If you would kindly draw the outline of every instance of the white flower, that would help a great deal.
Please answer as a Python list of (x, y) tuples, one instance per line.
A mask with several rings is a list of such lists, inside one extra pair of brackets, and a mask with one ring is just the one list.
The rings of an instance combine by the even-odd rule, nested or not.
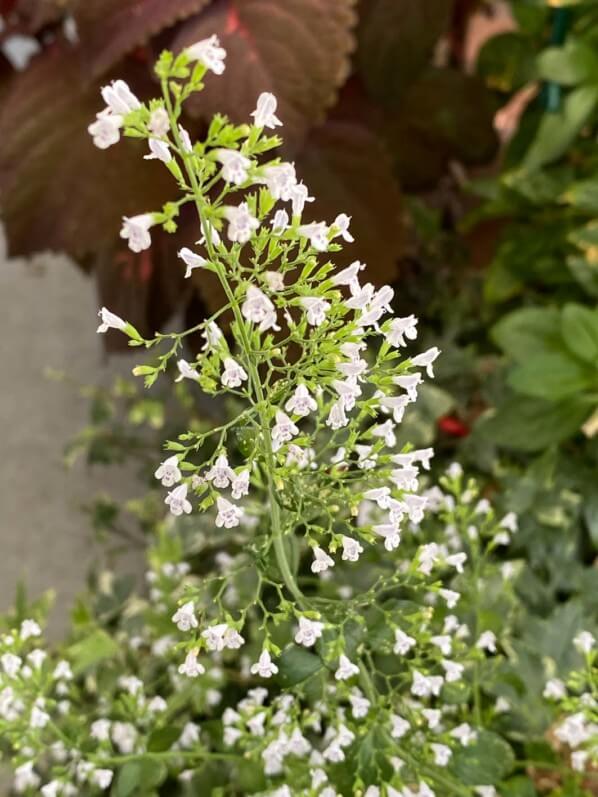
[(439, 648), (442, 654), (446, 656), (451, 654), (452, 646), (452, 638), (448, 635), (438, 635), (430, 637), (431, 644)]
[(462, 723), (451, 730), (450, 735), (457, 740), (464, 746), (466, 746), (473, 742), (477, 739), (477, 733), (472, 729), (470, 725), (466, 723)]
[(191, 504), (187, 498), (187, 494), (188, 488), (186, 483), (185, 483), (178, 486), (173, 490), (169, 492), (163, 502), (168, 505), (171, 513), (175, 516), (181, 516), (183, 513), (190, 514), (192, 510)]
[(170, 128), (170, 123), (167, 111), (162, 107), (158, 107), (151, 112), (150, 116), (150, 120), (148, 124), (148, 130), (159, 138), (165, 137)]
[(220, 46), (220, 42), (218, 36), (214, 34), (208, 38), (200, 41), (186, 48), (185, 52), (190, 61), (198, 61), (217, 75), (221, 75), (225, 69), (226, 50)]
[(248, 470), (242, 470), (239, 474), (235, 474), (231, 482), (232, 497), (236, 500), (238, 500), (249, 493), (249, 487), (250, 475)]
[(476, 643), (476, 647), (482, 650), (486, 650), (492, 653), (496, 653), (496, 635), (491, 631), (484, 631), (480, 636)]
[(595, 644), (595, 638), (590, 632), (583, 630), (577, 634), (573, 640), (573, 644), (578, 652), (586, 655), (590, 653)]
[(397, 549), (399, 547), (401, 539), (400, 530), (395, 523), (386, 523), (382, 524), (373, 525), (372, 529), (376, 534), (384, 539), (384, 546), (386, 550), (390, 552)]
[(445, 600), (449, 609), (452, 609), (457, 603), (460, 597), (460, 593), (455, 591), (441, 588), (439, 591), (440, 596)]
[(113, 777), (113, 772), (108, 769), (100, 768), (93, 771), (90, 779), (91, 783), (97, 786), (102, 789), (107, 789), (111, 784)]
[(412, 366), (420, 367), (425, 366), (428, 377), (432, 378), (434, 377), (433, 366), (432, 368), (434, 362), (440, 354), (440, 350), (436, 347), (432, 347), (425, 352), (418, 355), (411, 359)]
[(272, 429), (271, 437), (272, 439), (272, 451), (278, 451), (285, 442), (288, 442), (299, 433), (299, 429), (287, 415), (280, 410), (277, 410), (275, 416), (275, 424)]
[(339, 666), (335, 673), (335, 680), (347, 680), (359, 673), (359, 667), (351, 662), (344, 654), (341, 654), (339, 658)]
[(314, 555), (314, 559), (311, 565), (311, 573), (317, 573), (324, 572), (329, 568), (334, 566), (334, 560), (319, 547), (315, 546), (313, 550)]
[(277, 99), (272, 93), (266, 92), (262, 92), (258, 97), (256, 110), (251, 113), (254, 118), (254, 123), (257, 127), (264, 128), (262, 127), (274, 128), (282, 125), (282, 122), (277, 118), (275, 114), (277, 107)]
[(115, 80), (109, 85), (101, 88), (101, 94), (103, 99), (110, 110), (114, 114), (124, 116), (133, 111), (141, 107), (141, 103), (131, 90), (125, 81), (121, 80)]
[(424, 697), (428, 697), (432, 695), (438, 696), (442, 687), (443, 681), (443, 676), (426, 676), (414, 669), (411, 691), (415, 696)]
[(359, 719), (365, 717), (369, 711), (371, 704), (367, 697), (366, 699), (359, 689), (354, 689), (349, 696), (349, 702), (351, 703), (352, 713), (354, 718)]
[(298, 227), (298, 233), (309, 240), (312, 247), (318, 251), (323, 252), (327, 251), (329, 243), (329, 228), (325, 222), (313, 222)]
[(586, 742), (592, 734), (591, 730), (587, 725), (584, 713), (581, 712), (568, 716), (554, 731), (555, 736), (562, 742), (568, 744), (571, 748), (575, 748)]
[(560, 679), (555, 678), (548, 680), (543, 691), (543, 696), (548, 699), (559, 700), (566, 697), (567, 691), (564, 683)]
[(388, 343), (395, 347), (406, 346), (405, 337), (409, 340), (415, 340), (417, 336), (417, 327), (418, 319), (413, 315), (402, 318), (392, 318), (385, 333), (385, 337)]
[(238, 206), (225, 206), (223, 209), (223, 215), (228, 221), (227, 235), (232, 242), (246, 243), (251, 237), (253, 233), (259, 226), (259, 222), (250, 212), (247, 202), (243, 202)]
[(20, 636), (22, 640), (26, 640), (33, 637), (37, 637), (41, 635), (41, 629), (39, 625), (35, 620), (30, 619), (26, 619), (22, 621), (20, 628)]
[(148, 142), (150, 154), (144, 156), (144, 159), (150, 160), (155, 159), (159, 160), (164, 163), (169, 163), (172, 159), (172, 153), (171, 155), (169, 144), (163, 141), (151, 137)]
[(14, 678), (20, 670), (22, 662), (19, 656), (9, 652), (6, 652), (0, 658), (0, 663), (4, 671), (9, 678)]
[(280, 233), (287, 229), (289, 224), (289, 220), (288, 213), (284, 209), (280, 209), (276, 211), (271, 223), (273, 233)]
[(395, 628), (395, 643), (393, 649), (394, 653), (401, 655), (407, 654), (416, 643), (416, 640), (404, 632), (399, 628)]
[(360, 555), (364, 549), (358, 541), (345, 535), (342, 535), (342, 543), (343, 549), (342, 556), (342, 560), (354, 562), (358, 561)]
[(226, 648), (231, 649), (238, 649), (243, 645), (244, 639), (237, 631), (224, 623), (207, 628), (201, 635), (205, 640), (207, 648), (212, 651), (220, 652)]
[(285, 411), (304, 417), (317, 410), (317, 402), (312, 397), (304, 384), (299, 384), (296, 388), (294, 394), (285, 404)]
[(182, 475), (178, 465), (178, 457), (173, 455), (160, 464), (154, 474), (155, 478), (161, 481), (161, 484), (166, 487), (170, 487), (182, 479)]
[(218, 511), (215, 523), (217, 527), (232, 528), (238, 526), (243, 516), (243, 510), (219, 495), (216, 502)]
[(330, 309), (330, 303), (318, 297), (300, 297), (299, 302), (306, 311), (307, 320), (310, 325), (315, 326), (320, 326), (325, 320), (327, 311)]
[(346, 285), (351, 286), (358, 293), (360, 289), (358, 278), (359, 272), (365, 268), (365, 264), (363, 264), (359, 261), (355, 261), (330, 278), (334, 285)]
[(252, 164), (251, 160), (236, 150), (231, 150), (223, 148), (219, 148), (213, 151), (214, 157), (223, 165), (222, 172), (222, 178), (227, 182), (239, 186), (243, 184), (248, 178), (248, 170)]
[(441, 766), (446, 766), (448, 763), (452, 755), (452, 749), (446, 745), (435, 743), (431, 743), (430, 747), (434, 755), (434, 761), (436, 765)]
[(40, 649), (35, 649), (27, 655), (27, 661), (31, 663), (35, 669), (39, 669), (42, 665), (47, 656), (47, 654), (44, 650)]
[(406, 391), (410, 402), (415, 402), (417, 398), (417, 387), (421, 384), (422, 380), (421, 374), (416, 374), (399, 376), (393, 377), (393, 382), (400, 387), (401, 387)]
[(333, 380), (331, 384), (334, 389), (339, 395), (343, 407), (347, 412), (354, 408), (357, 398), (361, 395), (362, 390), (356, 379), (349, 378), (345, 380)]
[(467, 553), (461, 552), (456, 554), (450, 555), (446, 558), (446, 564), (455, 568), (458, 573), (462, 574), (464, 571), (464, 565), (467, 560)]
[(111, 724), (108, 719), (100, 719), (93, 721), (90, 727), (90, 736), (100, 742), (109, 740)]
[(384, 412), (393, 412), (393, 418), (396, 423), (400, 423), (402, 422), (405, 410), (410, 401), (409, 397), (405, 395), (400, 395), (402, 396), (394, 397), (378, 396), (381, 408)]
[(217, 348), (220, 342), (224, 337), (216, 322), (210, 320), (201, 334), (205, 341), (201, 351), (211, 350)]
[(290, 192), (290, 199), (292, 203), (292, 213), (294, 217), (301, 217), (306, 202), (313, 202), (315, 198), (310, 196), (307, 188), (301, 181), (294, 186)]
[(517, 515), (513, 512), (508, 512), (502, 519), (499, 525), (504, 528), (513, 533), (517, 532), (518, 528), (518, 522)]
[(244, 317), (250, 322), (259, 324), (259, 330), (263, 332), (272, 329), (277, 331), (281, 328), (277, 325), (276, 318), (276, 311), (273, 303), (260, 289), (255, 286), (251, 285), (247, 288), (246, 298), (241, 307), (241, 311)]
[(16, 768), (14, 774), (14, 785), (15, 791), (21, 793), (26, 791), (31, 788), (35, 789), (40, 786), (41, 781), (40, 777), (33, 771), (34, 761), (29, 761)]
[(178, 672), (183, 675), (193, 678), (205, 673), (205, 669), (202, 664), (197, 661), (199, 650), (195, 648), (188, 652), (184, 661), (178, 668)]
[(42, 786), (40, 792), (43, 797), (59, 797), (60, 793), (64, 793), (62, 789), (63, 784), (57, 780), (53, 780)]
[(308, 618), (301, 616), (299, 619), (299, 626), (294, 638), (295, 642), (306, 647), (310, 647), (314, 645), (316, 641), (320, 638), (324, 629), (324, 624), (318, 621), (311, 620)]
[(186, 265), (185, 278), (191, 277), (191, 274), (194, 269), (204, 267), (209, 261), (199, 255), (195, 254), (193, 251), (186, 247), (183, 247), (178, 253), (178, 257), (182, 259)]
[(497, 797), (497, 791), (493, 785), (482, 785), (474, 787), (474, 790), (479, 797)]
[(137, 732), (134, 726), (130, 723), (117, 721), (113, 723), (111, 731), (111, 737), (113, 742), (121, 753), (125, 755), (131, 754), (135, 747), (135, 743), (137, 739)]
[(96, 115), (96, 120), (89, 125), (87, 129), (92, 138), (94, 145), (100, 149), (104, 150), (117, 143), (120, 139), (120, 130), (122, 126), (122, 116), (113, 114), (109, 109), (105, 109)]
[(221, 382), (223, 386), (233, 388), (239, 387), (243, 381), (247, 380), (247, 374), (243, 368), (232, 358), (229, 357), (224, 359), (224, 370), (221, 377)]
[(444, 659), (443, 658), (441, 665), (445, 671), (445, 680), (450, 683), (461, 679), (464, 669), (464, 665)]
[[(371, 432), (372, 436), (384, 439), (386, 447), (393, 448), (396, 444), (395, 425), (392, 420), (389, 419), (382, 424), (379, 424), (371, 427)], [(417, 475), (417, 470), (414, 471)]]
[(120, 237), (128, 241), (128, 246), (133, 252), (138, 253), (151, 247), (151, 237), (148, 230), (154, 225), (154, 218), (152, 212), (131, 217), (123, 217), (123, 224), (120, 233)]
[(392, 714), (390, 717), (391, 723), (391, 734), (392, 738), (397, 739), (401, 738), (410, 730), (410, 726), (409, 722), (400, 716), (396, 714)]
[[(292, 192), (297, 182), (295, 168), (292, 163), (283, 162), (279, 164), (264, 167), (260, 181), (265, 183), (273, 198), (279, 200), (288, 200), (292, 197)], [(284, 214), (286, 218), (284, 226), (288, 225), (288, 214), (284, 211), (276, 211)], [(277, 226), (273, 221), (273, 227)]]
[(226, 454), (225, 453), (218, 456), (214, 464), (206, 474), (205, 477), (208, 481), (212, 481), (214, 486), (219, 489), (226, 489), (235, 476), (235, 472), (230, 468)]
[(270, 654), (268, 650), (262, 650), (258, 662), (251, 666), (250, 671), (253, 675), (258, 674), (264, 678), (269, 678), (278, 672), (278, 667), (272, 662)]
[(50, 720), (50, 717), (48, 713), (44, 711), (38, 705), (34, 705), (31, 711), (30, 720), (30, 727), (33, 729), (40, 728), (44, 728)]
[(575, 751), (571, 753), (571, 764), (573, 769), (582, 773), (585, 769), (586, 765), (589, 755), (588, 751), (581, 750), (579, 751)]
[(335, 233), (334, 237), (340, 236), (346, 242), (354, 242), (354, 238), (349, 232), (349, 226), (351, 219), (351, 217), (344, 213), (340, 213), (335, 219), (332, 226), (338, 229), (338, 233)]
[(186, 360), (182, 359), (177, 362), (177, 368), (179, 372), (179, 376), (175, 380), (175, 382), (179, 382), (186, 378), (191, 379), (195, 381), (199, 379), (199, 374)]
[(98, 315), (101, 319), (101, 323), (97, 329), (97, 333), (106, 333), (110, 327), (111, 328), (122, 331), (127, 327), (127, 322), (104, 307), (103, 307), (98, 311)]
[(178, 127), (181, 141), (181, 145), (184, 152), (191, 153), (193, 152), (193, 146), (188, 132), (180, 123)]
[(198, 627), (198, 621), (196, 616), (193, 602), (189, 601), (179, 608), (172, 617), (172, 622), (174, 622), (179, 630), (185, 632)]

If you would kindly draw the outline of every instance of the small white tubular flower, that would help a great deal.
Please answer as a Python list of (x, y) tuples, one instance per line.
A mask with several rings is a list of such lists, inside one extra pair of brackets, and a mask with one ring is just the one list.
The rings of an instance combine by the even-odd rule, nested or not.
[(120, 138), (120, 130), (122, 126), (122, 117), (114, 114), (108, 109), (105, 109), (96, 115), (96, 120), (89, 125), (87, 129), (92, 138), (94, 145), (100, 149), (104, 150), (119, 142)]
[(178, 465), (178, 457), (173, 455), (160, 464), (154, 474), (155, 478), (161, 481), (161, 484), (166, 487), (171, 487), (182, 479), (182, 475)]
[(186, 48), (185, 52), (190, 61), (198, 61), (217, 75), (221, 75), (225, 69), (226, 50), (220, 46), (220, 42), (218, 36), (214, 34), (208, 38), (200, 41)]
[(391, 552), (399, 547), (401, 539), (400, 530), (396, 524), (392, 523), (388, 523), (384, 524), (377, 524), (372, 527), (373, 532), (384, 539), (384, 546), (387, 551)]
[(288, 228), (289, 224), (289, 220), (288, 213), (284, 209), (280, 209), (276, 211), (271, 223), (273, 233), (281, 233)]
[(558, 678), (548, 679), (542, 694), (546, 699), (555, 700), (560, 700), (566, 697), (567, 693), (565, 684)]
[(232, 528), (239, 525), (243, 516), (243, 510), (226, 499), (219, 496), (216, 501), (218, 511), (215, 523), (217, 527)]
[(33, 769), (34, 765), (34, 761), (28, 761), (16, 768), (14, 774), (14, 790), (20, 793), (30, 789), (34, 789), (38, 788), (41, 782), (41, 778), (37, 775)]
[(221, 382), (224, 387), (235, 388), (240, 386), (242, 382), (247, 380), (247, 374), (243, 368), (232, 358), (229, 357), (224, 359), (224, 369), (221, 378)]
[(260, 655), (258, 662), (253, 664), (250, 669), (251, 674), (258, 675), (264, 678), (270, 678), (279, 671), (277, 665), (272, 662), (270, 654), (268, 650), (263, 650)]
[(215, 321), (210, 321), (202, 332), (201, 334), (205, 341), (201, 351), (214, 350), (225, 337)]
[(298, 227), (298, 233), (302, 236), (308, 239), (311, 245), (316, 251), (323, 252), (327, 251), (329, 243), (329, 228), (325, 222), (313, 222)]
[(317, 402), (310, 394), (307, 388), (304, 384), (299, 384), (291, 397), (285, 404), (285, 410), (301, 417), (305, 417), (311, 413), (317, 411)]
[[(265, 183), (273, 198), (277, 200), (290, 200), (292, 192), (297, 182), (294, 164), (285, 162), (283, 163), (264, 167), (260, 181)], [(288, 215), (286, 211), (282, 211), (287, 217), (288, 224)]]
[(443, 767), (447, 765), (452, 755), (452, 749), (446, 745), (432, 742), (430, 746), (434, 756), (434, 761), (437, 766), (443, 766)]
[(455, 607), (460, 598), (460, 593), (452, 590), (444, 589), (440, 589), (439, 592), (440, 596), (444, 599), (449, 609), (453, 608)]
[(441, 665), (445, 671), (445, 680), (450, 683), (451, 682), (459, 681), (462, 677), (464, 670), (464, 665), (449, 660), (443, 659)]
[(274, 305), (270, 299), (258, 288), (252, 284), (247, 289), (246, 298), (241, 307), (241, 311), (244, 317), (250, 322), (259, 324), (259, 330), (263, 332), (273, 328), (276, 332), (281, 329), (277, 324), (276, 310)]
[(393, 377), (393, 382), (398, 386), (406, 390), (409, 401), (414, 403), (417, 399), (418, 386), (421, 384), (422, 380), (421, 374), (417, 373), (418, 374), (404, 375)]
[(109, 330), (110, 328), (122, 331), (127, 327), (127, 322), (115, 314), (111, 312), (103, 306), (98, 312), (101, 322), (97, 329), (97, 333), (103, 334)]
[(213, 153), (215, 157), (222, 165), (222, 178), (227, 182), (239, 186), (248, 180), (248, 170), (252, 164), (251, 160), (236, 150), (221, 148), (217, 148)]
[(193, 678), (205, 673), (205, 669), (202, 664), (197, 661), (199, 651), (196, 647), (188, 652), (184, 661), (178, 668), (178, 673), (188, 677)]
[(148, 142), (150, 153), (144, 156), (144, 159), (151, 160), (159, 160), (164, 163), (169, 163), (172, 159), (172, 155), (170, 151), (170, 147), (168, 143), (151, 137)]
[(394, 397), (378, 396), (381, 409), (386, 412), (392, 412), (394, 423), (401, 423), (403, 419), (405, 410), (410, 402), (409, 396), (405, 395)]
[[(370, 431), (373, 437), (381, 438), (384, 439), (385, 445), (390, 448), (394, 448), (396, 446), (395, 423), (389, 419), (383, 423), (373, 426)], [(417, 474), (416, 469), (415, 472)]]
[(280, 410), (276, 410), (275, 423), (272, 429), (271, 435), (272, 441), (272, 448), (274, 452), (278, 451), (284, 443), (288, 442), (299, 433), (299, 429), (287, 415)]
[(126, 82), (122, 80), (115, 80), (109, 85), (102, 87), (101, 92), (102, 97), (108, 107), (113, 114), (124, 116), (133, 111), (141, 107), (141, 103), (131, 90)]
[(414, 669), (411, 690), (413, 695), (420, 697), (438, 696), (442, 687), (443, 681), (443, 676), (426, 676)]
[(299, 617), (299, 626), (294, 638), (295, 642), (306, 647), (310, 647), (314, 645), (316, 641), (320, 638), (324, 629), (324, 624), (318, 621), (311, 620), (305, 617)]
[(92, 722), (90, 729), (90, 737), (99, 741), (109, 741), (111, 724), (108, 719), (99, 719)]
[(349, 696), (349, 701), (351, 706), (353, 718), (359, 719), (366, 716), (371, 706), (370, 702), (359, 689), (355, 688)]
[(509, 512), (500, 520), (500, 527), (506, 529), (512, 533), (516, 533), (518, 529), (518, 520), (517, 515), (513, 512)]
[(150, 120), (148, 124), (148, 130), (159, 138), (165, 137), (170, 128), (170, 123), (168, 114), (164, 107), (158, 107), (151, 112), (150, 116)]
[(185, 278), (191, 277), (192, 272), (194, 269), (204, 267), (209, 261), (195, 253), (187, 247), (183, 247), (178, 253), (178, 257), (182, 259), (186, 266)]
[(309, 195), (309, 191), (302, 181), (294, 186), (290, 193), (290, 198), (292, 205), (292, 213), (294, 217), (299, 217), (302, 215), (304, 208), (306, 202), (313, 202), (315, 198)]
[(183, 126), (179, 124), (178, 128), (180, 136), (182, 148), (184, 152), (191, 153), (193, 152), (193, 145), (191, 139), (187, 130)]
[(393, 647), (394, 654), (405, 655), (416, 645), (416, 640), (407, 634), (399, 628), (395, 628), (395, 643)]
[(177, 362), (177, 368), (179, 372), (179, 376), (174, 380), (179, 383), (182, 379), (187, 378), (193, 380), (199, 380), (199, 374), (186, 360), (182, 359)]
[(352, 287), (358, 293), (360, 289), (358, 278), (359, 272), (365, 268), (365, 264), (363, 264), (359, 261), (355, 261), (330, 278), (332, 283), (337, 286), (342, 286), (347, 285)]
[(362, 393), (362, 389), (356, 379), (353, 378), (349, 378), (345, 380), (332, 380), (332, 386), (339, 396), (343, 407), (345, 410), (349, 411), (354, 408), (356, 400)]
[(411, 727), (409, 722), (402, 717), (396, 714), (392, 714), (390, 717), (391, 723), (391, 737), (395, 739), (400, 739), (409, 731)]
[(590, 632), (583, 630), (578, 633), (573, 640), (573, 644), (578, 652), (586, 655), (590, 653), (595, 644), (595, 638)]
[(189, 601), (179, 608), (172, 617), (172, 622), (174, 622), (178, 629), (185, 632), (198, 627), (198, 623), (193, 602)]
[(147, 213), (131, 217), (123, 217), (123, 224), (120, 233), (120, 237), (128, 241), (128, 246), (133, 252), (138, 253), (151, 247), (151, 238), (149, 230), (154, 224), (154, 218), (152, 213)]
[(450, 655), (452, 650), (452, 638), (448, 635), (433, 635), (430, 640), (431, 644), (439, 648), (442, 654), (446, 656)]
[(462, 574), (464, 571), (464, 565), (467, 560), (467, 555), (464, 551), (456, 554), (450, 555), (445, 559), (446, 564), (455, 568), (458, 573)]
[(354, 562), (358, 561), (359, 558), (364, 549), (358, 541), (345, 535), (342, 535), (342, 545), (343, 549), (342, 556), (342, 560)]
[(477, 738), (477, 732), (471, 728), (471, 726), (467, 723), (463, 723), (451, 730), (449, 735), (458, 740), (464, 747), (474, 742)]
[(482, 650), (485, 650), (491, 653), (496, 653), (496, 641), (497, 643), (496, 635), (491, 631), (484, 631), (479, 637), (476, 643), (476, 647)]
[(232, 496), (236, 501), (248, 494), (249, 490), (250, 475), (248, 470), (242, 470), (239, 474), (235, 474), (231, 481), (231, 486)]
[(334, 237), (340, 236), (344, 241), (350, 243), (354, 242), (354, 238), (349, 231), (349, 226), (351, 221), (351, 217), (344, 213), (340, 213), (335, 219), (332, 226), (338, 229), (338, 232), (334, 233)]
[(10, 678), (14, 678), (20, 670), (22, 662), (19, 656), (9, 652), (6, 652), (0, 658), (0, 664), (5, 674)]
[(228, 222), (227, 235), (232, 242), (245, 243), (250, 240), (254, 231), (258, 229), (259, 225), (259, 221), (250, 212), (247, 202), (243, 202), (237, 206), (227, 206), (223, 208), (223, 214)]
[(282, 123), (275, 114), (277, 107), (277, 99), (272, 93), (266, 92), (262, 92), (258, 97), (256, 109), (251, 114), (254, 119), (254, 125), (261, 128), (265, 127), (273, 129), (277, 126), (282, 126)]
[(345, 654), (341, 654), (339, 658), (339, 665), (334, 676), (336, 680), (347, 680), (359, 673), (359, 667), (350, 661), (350, 660)]
[(230, 482), (235, 478), (235, 473), (232, 468), (230, 468), (226, 452), (218, 456), (215, 462), (205, 476), (206, 480), (213, 482), (214, 487), (220, 489), (224, 489), (228, 487)]
[(385, 486), (383, 487), (371, 489), (363, 493), (364, 499), (376, 502), (379, 508), (384, 509), (389, 508), (390, 488)]
[(173, 490), (169, 492), (163, 502), (168, 505), (171, 513), (175, 516), (180, 516), (183, 514), (190, 514), (192, 510), (191, 504), (187, 498), (188, 485), (185, 483), (178, 486)]
[(432, 347), (426, 351), (412, 358), (411, 361), (412, 365), (419, 367), (425, 367), (428, 377), (434, 378), (433, 364), (441, 352), (437, 347)]
[(325, 571), (334, 566), (334, 560), (323, 550), (319, 547), (315, 546), (313, 550), (314, 555), (314, 559), (311, 565), (311, 572), (317, 574)]
[(90, 778), (90, 782), (101, 789), (107, 789), (112, 784), (113, 774), (112, 770), (103, 768), (94, 769)]
[(225, 622), (208, 628), (201, 633), (201, 637), (205, 640), (208, 650), (220, 652), (226, 648), (231, 649), (238, 649), (243, 645), (245, 640), (234, 628), (229, 627)]
[(31, 619), (26, 619), (22, 621), (20, 628), (20, 637), (22, 640), (26, 640), (30, 638), (41, 636), (41, 628), (35, 620)]
[(302, 307), (305, 309), (308, 323), (312, 326), (320, 326), (325, 320), (327, 311), (330, 309), (330, 303), (319, 297), (301, 297), (299, 301)]
[(418, 319), (413, 315), (402, 318), (395, 318), (391, 320), (385, 333), (385, 337), (388, 343), (395, 347), (401, 347), (406, 345), (405, 337), (409, 340), (415, 340), (417, 337), (417, 327)]

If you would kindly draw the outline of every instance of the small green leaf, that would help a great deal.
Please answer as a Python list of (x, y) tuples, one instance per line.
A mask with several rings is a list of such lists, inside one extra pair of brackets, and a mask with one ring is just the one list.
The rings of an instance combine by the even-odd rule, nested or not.
[(488, 731), (483, 730), (478, 732), (478, 737), (475, 742), (465, 747), (460, 747), (455, 752), (451, 764), (450, 769), (461, 783), (472, 786), (482, 784), (495, 785), (505, 777), (511, 770), (516, 759), (509, 744), (496, 734)]
[(573, 396), (588, 389), (592, 386), (593, 376), (591, 371), (579, 364), (571, 355), (556, 353), (540, 354), (533, 359), (514, 368), (508, 376), (507, 382), (514, 390), (527, 396), (555, 401)]
[(294, 645), (284, 650), (277, 663), (279, 668), (278, 679), (281, 684), (285, 687), (289, 687), (294, 686), (306, 680), (320, 671), (324, 665), (321, 659), (316, 655), (302, 648)]
[(120, 651), (119, 645), (103, 630), (97, 629), (88, 636), (72, 645), (69, 650), (69, 657), (73, 663), (73, 670), (77, 675), (92, 667), (99, 664), (104, 661), (117, 655)]
[(182, 730), (179, 726), (168, 726), (156, 730), (151, 734), (148, 740), (147, 747), (148, 752), (162, 752), (171, 748), (174, 743), (181, 737)]
[(556, 351), (562, 351), (563, 344), (559, 334), (560, 319), (558, 310), (554, 308), (522, 308), (503, 317), (491, 330), (490, 335), (495, 343), (516, 362), (525, 362), (539, 354)]
[(571, 303), (565, 306), (562, 313), (562, 334), (565, 342), (570, 351), (582, 359), (594, 365), (598, 365), (598, 312), (583, 306)]
[(167, 771), (164, 765), (152, 759), (141, 757), (137, 760), (127, 762), (120, 770), (113, 791), (115, 797), (129, 797), (134, 794), (140, 797), (146, 797), (150, 789), (160, 784), (166, 776)]
[(549, 47), (538, 56), (537, 63), (539, 76), (545, 80), (552, 81), (566, 86), (574, 85), (584, 82), (596, 82), (598, 78), (598, 59), (593, 48), (581, 41), (572, 39), (568, 39), (563, 47)]

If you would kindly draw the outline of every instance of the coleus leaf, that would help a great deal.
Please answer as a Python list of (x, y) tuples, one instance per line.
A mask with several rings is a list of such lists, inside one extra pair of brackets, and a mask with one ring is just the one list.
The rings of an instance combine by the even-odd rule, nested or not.
[(154, 35), (182, 20), (200, 11), (209, 4), (211, 0), (84, 0), (78, 4), (75, 15), (81, 40), (84, 45), (82, 49), (83, 55), (91, 75), (95, 77), (107, 71), (125, 55), (137, 47), (144, 44)]
[(401, 200), (398, 185), (392, 173), (392, 164), (381, 142), (371, 130), (355, 122), (331, 121), (313, 130), (307, 139), (305, 148), (298, 158), (297, 168), (317, 201), (306, 207), (306, 216), (331, 223), (341, 211), (352, 217), (350, 230), (356, 241), (347, 245), (337, 259), (340, 264), (358, 259), (368, 264), (368, 279), (377, 284), (382, 284), (393, 280), (397, 275), (397, 262), (402, 249)]
[(362, 18), (359, 30), (357, 61), (359, 71), (371, 96), (388, 106), (396, 108), (405, 91), (429, 62), (435, 43), (448, 25), (454, 0), (368, 0), (362, 4)]
[(249, 121), (259, 92), (272, 91), (280, 101), (277, 114), (284, 124), (285, 145), (289, 148), (301, 141), (309, 127), (323, 119), (324, 111), (334, 103), (338, 87), (344, 82), (349, 69), (349, 55), (354, 45), (353, 29), (356, 19), (353, 9), (354, 0), (224, 0), (217, 0), (201, 14), (185, 23), (176, 37), (173, 46), (177, 51), (216, 32), (228, 53), (226, 70), (220, 78), (207, 81), (203, 92), (186, 105), (190, 112), (207, 120), (216, 112), (224, 112), (235, 122)]

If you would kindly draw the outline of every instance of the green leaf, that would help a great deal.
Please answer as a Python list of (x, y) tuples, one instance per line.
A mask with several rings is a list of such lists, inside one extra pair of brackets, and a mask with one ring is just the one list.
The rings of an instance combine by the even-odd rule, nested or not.
[(508, 384), (517, 392), (527, 396), (556, 401), (575, 395), (592, 387), (593, 375), (591, 371), (580, 364), (569, 355), (556, 353), (538, 354), (533, 359), (514, 368), (507, 377)]
[(162, 752), (171, 748), (174, 743), (181, 737), (182, 730), (179, 726), (168, 726), (166, 727), (155, 730), (150, 736), (147, 743), (147, 748), (148, 752)]
[(461, 783), (472, 786), (482, 784), (495, 785), (505, 777), (513, 767), (516, 759), (509, 744), (496, 734), (483, 730), (478, 732), (478, 737), (475, 742), (465, 747), (461, 747), (456, 750), (451, 761), (450, 770), (458, 779)]
[(539, 354), (563, 350), (563, 344), (559, 334), (560, 320), (559, 311), (555, 308), (522, 308), (503, 317), (490, 331), (491, 338), (499, 348), (516, 362), (525, 362)]
[(128, 797), (135, 794), (146, 797), (150, 789), (160, 784), (166, 776), (167, 771), (164, 765), (152, 759), (141, 758), (128, 762), (120, 769), (113, 791), (114, 797)]
[(501, 797), (537, 797), (537, 792), (531, 780), (523, 776), (518, 776), (501, 783), (500, 789)]
[(509, 31), (489, 38), (480, 50), (476, 66), (476, 72), (490, 88), (507, 93), (515, 92), (526, 84), (532, 77), (534, 73), (534, 53), (528, 37), (517, 32)]
[(568, 401), (552, 402), (536, 399), (516, 396), (501, 404), (493, 415), (484, 417), (479, 424), (480, 434), (500, 446), (521, 451), (537, 451), (564, 440), (577, 433), (589, 414), (588, 405), (572, 399)]
[(90, 668), (97, 665), (106, 660), (114, 657), (120, 652), (120, 648), (114, 639), (101, 629), (97, 629), (88, 636), (72, 645), (68, 650), (68, 655), (73, 664), (73, 669), (76, 674), (80, 674)]
[(598, 101), (598, 88), (584, 86), (570, 92), (564, 102), (562, 109), (556, 113), (545, 113), (541, 121), (535, 136), (524, 158), (523, 165), (530, 169), (537, 169), (562, 157), (595, 109)]
[(598, 178), (591, 178), (586, 180), (582, 180), (571, 185), (562, 196), (563, 201), (577, 208), (593, 213), (598, 213)]
[(598, 58), (593, 48), (581, 41), (572, 39), (567, 40), (563, 47), (549, 47), (538, 56), (537, 63), (539, 77), (545, 80), (551, 81), (568, 86), (590, 81), (596, 83), (598, 79)]
[(323, 662), (317, 655), (313, 654), (301, 647), (293, 645), (284, 650), (277, 662), (279, 668), (278, 679), (282, 686), (287, 688), (298, 684), (308, 679), (320, 671), (324, 666)]
[(583, 306), (571, 303), (565, 306), (562, 313), (562, 332), (563, 338), (569, 350), (582, 359), (598, 367), (598, 312)]

